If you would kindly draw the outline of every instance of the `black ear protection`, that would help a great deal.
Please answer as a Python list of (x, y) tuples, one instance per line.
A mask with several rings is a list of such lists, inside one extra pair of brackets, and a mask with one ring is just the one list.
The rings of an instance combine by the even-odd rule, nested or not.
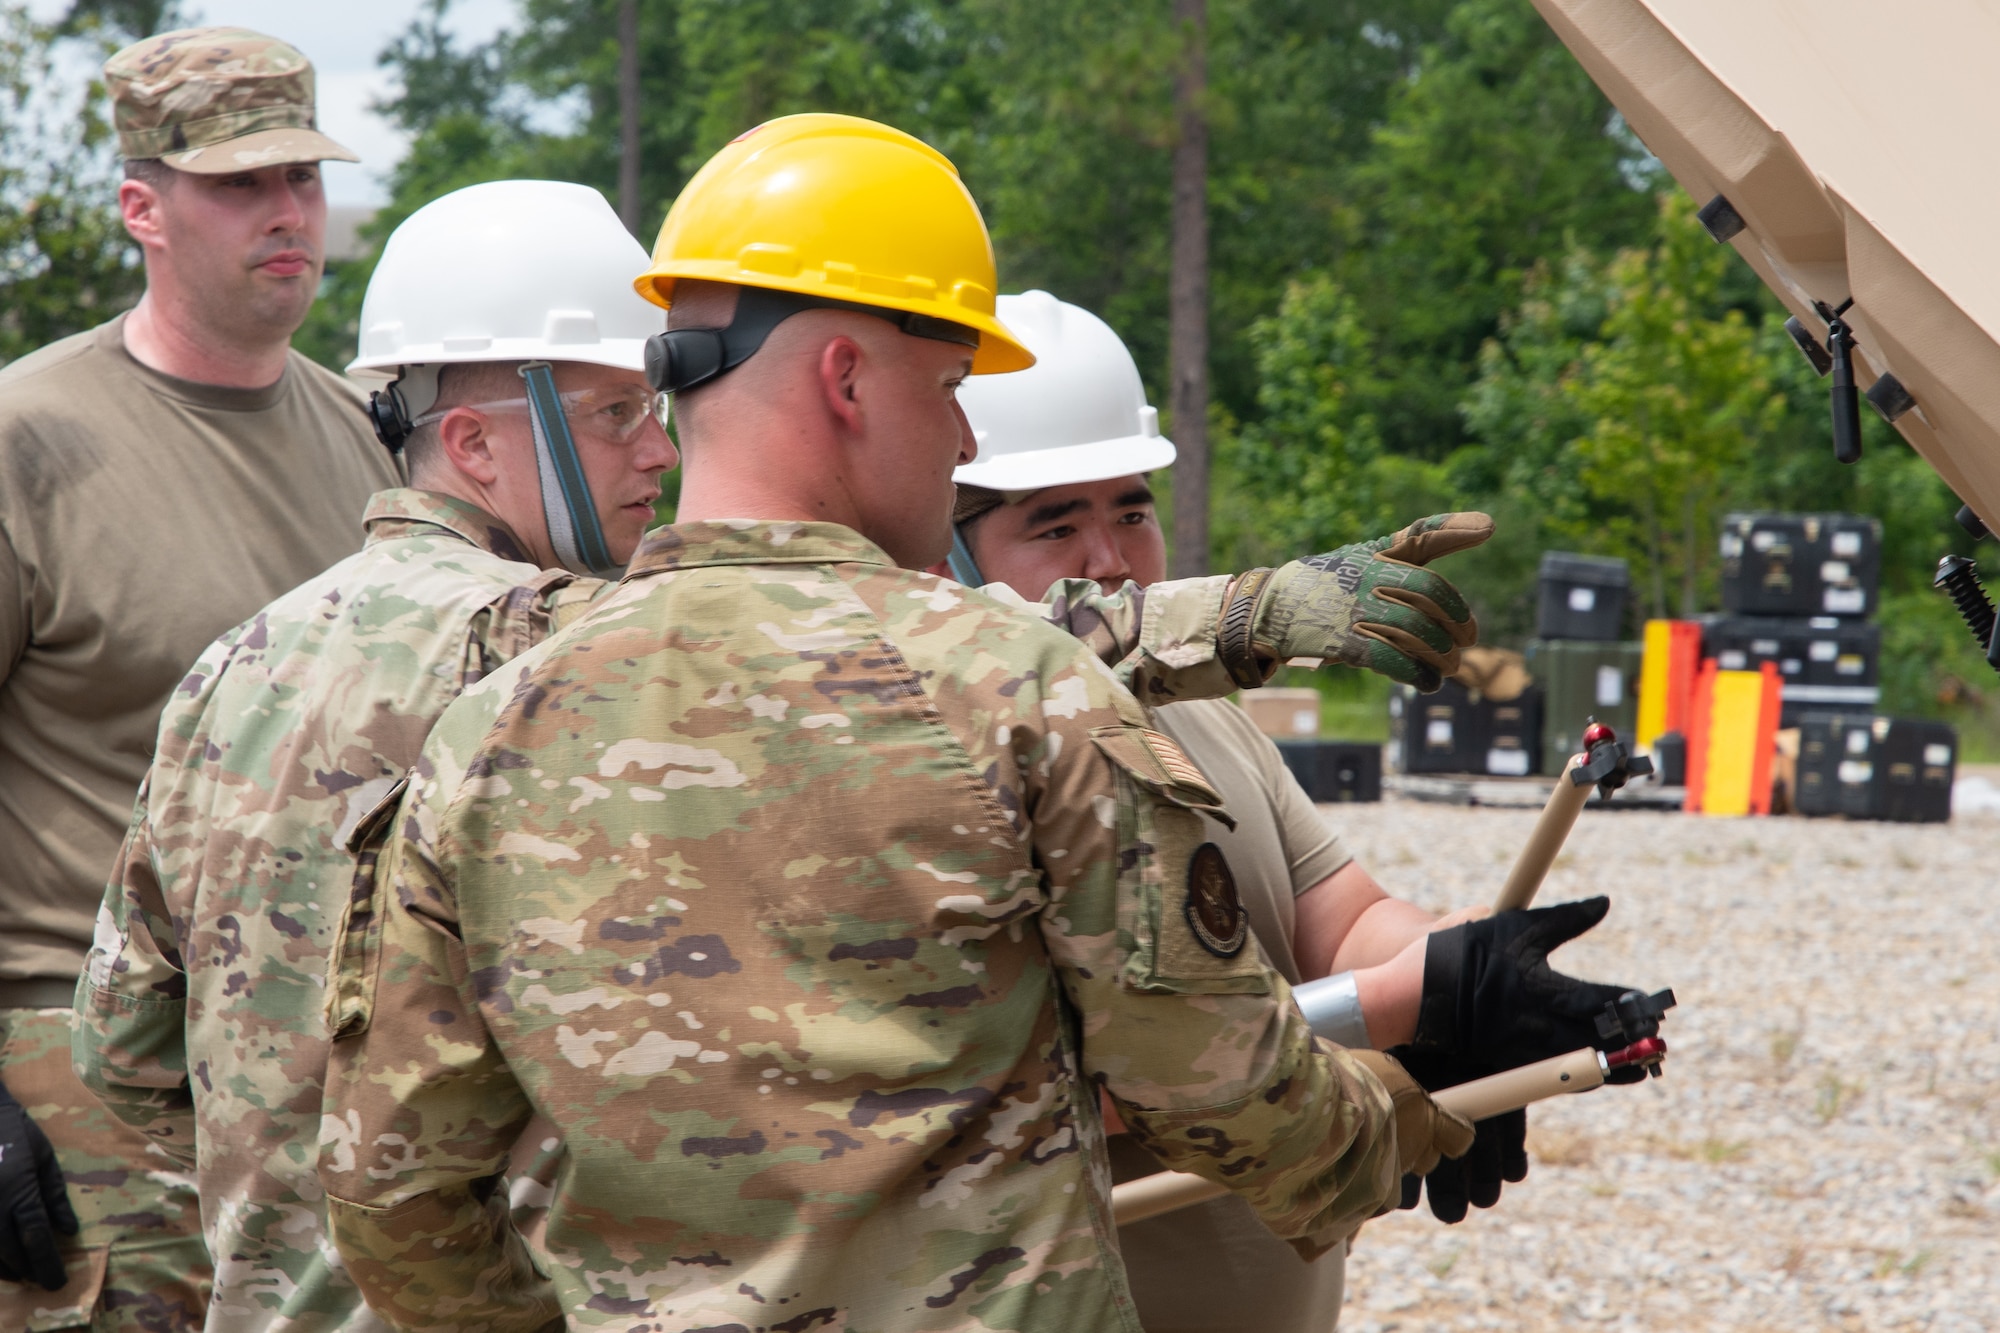
[(378, 439), (392, 454), (400, 453), (413, 429), (412, 420), (398, 386), (393, 382), (383, 389), (371, 392), (367, 407), (367, 412)]
[(692, 388), (716, 378), (751, 358), (781, 321), (803, 310), (824, 308), (850, 310), (875, 316), (897, 325), (906, 334), (978, 348), (980, 336), (977, 330), (942, 318), (850, 301), (747, 286), (739, 288), (737, 306), (727, 328), (677, 328), (649, 337), (645, 347), (645, 371), (649, 384), (658, 392), (673, 393)]

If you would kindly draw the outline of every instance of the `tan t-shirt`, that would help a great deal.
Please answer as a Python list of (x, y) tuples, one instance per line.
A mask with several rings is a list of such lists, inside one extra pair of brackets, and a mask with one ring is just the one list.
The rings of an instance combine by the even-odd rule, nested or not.
[(1353, 859), (1291, 774), (1274, 742), (1257, 729), (1242, 710), (1224, 699), (1178, 702), (1151, 711), (1154, 725), (1174, 739), (1212, 781), (1237, 824), (1233, 831), (1204, 815), (1210, 838), (1222, 849), (1235, 876), (1253, 931), (1270, 961), (1293, 985), (1302, 980), (1293, 953), (1296, 918), (1295, 899)]
[(276, 385), (251, 391), (202, 385), (153, 372), (126, 354), (120, 318), (58, 342), (0, 370), (0, 1004), (8, 981), (40, 978), (73, 981), (90, 943), (96, 909), (153, 751), (159, 716), (167, 696), (211, 640), (361, 545), (361, 515), (371, 493), (399, 484), (397, 464), (373, 437), (357, 396), (342, 379), (295, 352)]
[[(1324, 1333), (1335, 1326), (1343, 1299), (1345, 1250), (1337, 1247), (1309, 1265), (1269, 1231), (1241, 1198), (1227, 1196), (1119, 1229), (1120, 1247), (1133, 1295), (1146, 1333)], [(1353, 859), (1292, 776), (1273, 742), (1257, 730), (1240, 708), (1222, 699), (1174, 703), (1151, 711), (1152, 723), (1175, 740), (1218, 789), (1238, 826), (1232, 831), (1203, 816), (1210, 837), (1225, 852), (1256, 935), (1270, 962), (1294, 984), (1301, 979), (1293, 951), (1297, 898)], [(1160, 1162), (1125, 1134), (1109, 1141), (1114, 1179), (1121, 1182), (1162, 1169)]]

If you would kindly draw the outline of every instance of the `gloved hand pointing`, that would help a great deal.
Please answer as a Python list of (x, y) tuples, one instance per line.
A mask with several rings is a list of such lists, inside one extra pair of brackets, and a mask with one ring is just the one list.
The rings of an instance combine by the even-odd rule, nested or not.
[(1303, 656), (1365, 668), (1430, 693), (1458, 669), (1460, 652), (1477, 642), (1477, 623), (1460, 592), (1446, 579), (1423, 566), (1433, 559), (1482, 544), (1494, 530), (1490, 516), (1470, 512), (1435, 515), (1418, 521), (1392, 535), (1350, 545), (1272, 570), (1253, 570), (1238, 578), (1225, 604), (1218, 639), (1221, 660), (1240, 685), (1261, 684), (1269, 660)]
[(55, 1234), (76, 1235), (79, 1229), (54, 1152), (45, 1135), (4, 1087), (0, 1087), (0, 1280), (35, 1283), (50, 1291), (60, 1290), (67, 1282), (64, 1263)]

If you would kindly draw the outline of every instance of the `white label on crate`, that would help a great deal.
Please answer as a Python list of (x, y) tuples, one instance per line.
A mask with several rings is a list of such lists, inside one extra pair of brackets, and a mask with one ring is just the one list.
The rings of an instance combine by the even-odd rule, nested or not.
[(1831, 551), (1836, 556), (1851, 559), (1860, 556), (1862, 548), (1862, 534), (1856, 531), (1843, 531), (1831, 534), (1830, 545)]
[(1505, 749), (1495, 748), (1489, 750), (1487, 757), (1487, 770), (1490, 775), (1525, 777), (1528, 773), (1528, 752), (1524, 749)]
[(1792, 658), (1785, 658), (1780, 661), (1781, 674), (1788, 675), (1798, 675), (1802, 673), (1803, 664), (1800, 659)]
[(1830, 560), (1822, 563), (1820, 573), (1821, 580), (1828, 583), (1845, 583), (1851, 578), (1850, 566), (1844, 561)]
[(1741, 650), (1729, 649), (1721, 652), (1718, 656), (1718, 664), (1721, 669), (1733, 671), (1747, 669), (1747, 657)]
[(1453, 744), (1453, 723), (1447, 719), (1434, 719), (1427, 722), (1425, 734), (1426, 746), (1448, 750)]
[(1778, 533), (1767, 530), (1759, 530), (1752, 533), (1750, 544), (1753, 549), (1759, 552), (1767, 552), (1778, 543)]
[(1807, 623), (1810, 628), (1818, 630), (1833, 629), (1839, 629), (1841, 621), (1836, 617), (1822, 616), (1809, 618)]
[(1811, 660), (1818, 662), (1835, 661), (1839, 655), (1838, 645), (1837, 641), (1815, 641), (1810, 644), (1809, 653)]
[(1866, 761), (1858, 761), (1848, 760), (1841, 763), (1838, 769), (1838, 779), (1842, 784), (1859, 785), (1867, 784), (1872, 778), (1872, 764)]
[(1858, 654), (1845, 654), (1837, 658), (1835, 665), (1835, 670), (1838, 675), (1857, 676), (1865, 673), (1866, 665), (1864, 657)]
[(1742, 554), (1743, 544), (1741, 536), (1733, 532), (1726, 532), (1721, 535), (1720, 542), (1720, 553), (1725, 558), (1733, 558), (1738, 557)]
[(1624, 700), (1622, 672), (1616, 666), (1604, 665), (1597, 668), (1595, 683), (1595, 698), (1598, 706), (1608, 708), (1620, 706)]
[(1317, 710), (1303, 707), (1293, 713), (1291, 730), (1297, 735), (1304, 737), (1317, 736), (1319, 721)]
[(1568, 608), (1574, 612), (1587, 613), (1595, 610), (1596, 598), (1594, 588), (1586, 586), (1576, 586), (1571, 588), (1568, 594)]
[(1875, 741), (1880, 742), (1885, 740), (1890, 728), (1892, 720), (1886, 717), (1877, 717), (1871, 720), (1870, 729)]
[(1750, 646), (1750, 651), (1757, 656), (1766, 658), (1777, 656), (1780, 651), (1780, 642), (1775, 639), (1755, 639)]
[(1859, 754), (1866, 753), (1869, 747), (1869, 733), (1864, 730), (1855, 730), (1848, 733), (1846, 739), (1846, 751), (1851, 754)]
[(1865, 592), (1859, 588), (1847, 589), (1829, 588), (1824, 591), (1823, 607), (1826, 611), (1837, 614), (1861, 614), (1865, 609)]
[(1926, 745), (1924, 752), (1924, 761), (1926, 765), (1936, 767), (1949, 765), (1952, 758), (1952, 749), (1950, 745), (1942, 743), (1932, 743)]

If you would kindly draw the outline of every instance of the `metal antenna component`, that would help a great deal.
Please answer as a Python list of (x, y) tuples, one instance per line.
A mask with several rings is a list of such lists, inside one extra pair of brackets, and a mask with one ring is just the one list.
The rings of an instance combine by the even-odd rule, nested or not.
[(1852, 464), (1860, 458), (1862, 450), (1861, 427), (1858, 408), (1859, 396), (1853, 373), (1852, 354), (1856, 341), (1851, 328), (1841, 316), (1854, 304), (1850, 297), (1837, 307), (1829, 307), (1823, 302), (1815, 302), (1817, 311), (1827, 323), (1826, 349), (1829, 354), (1832, 375), (1830, 396), (1835, 456), (1842, 464)]
[(1969, 558), (1953, 554), (1941, 558), (1932, 585), (1947, 593), (1990, 662), (1994, 661), (1996, 612), (1994, 604), (1985, 591), (1974, 562)]

